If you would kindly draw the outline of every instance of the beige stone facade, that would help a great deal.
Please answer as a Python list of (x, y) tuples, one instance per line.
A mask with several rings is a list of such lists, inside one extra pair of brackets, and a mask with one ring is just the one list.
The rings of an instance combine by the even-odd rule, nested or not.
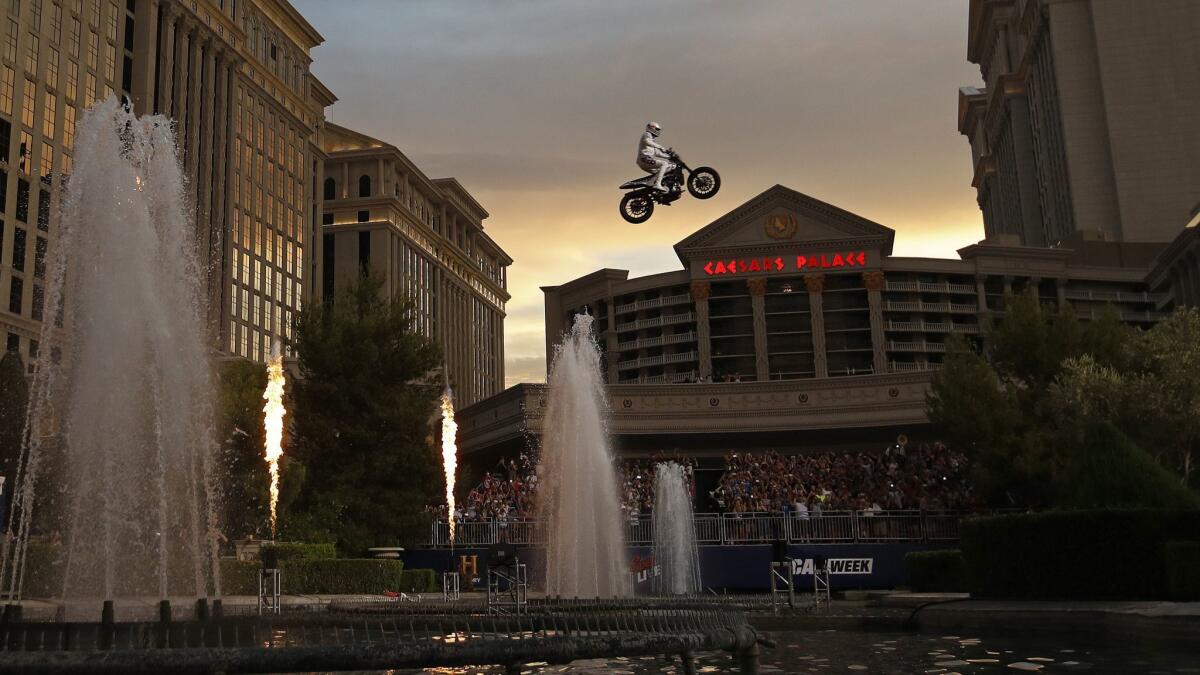
[(988, 237), (1008, 235), (1029, 246), (1050, 246), (1090, 239), (1132, 242), (1168, 242), (1177, 235), (1179, 224), (1200, 196), (1200, 113), (1200, 61), (1194, 36), (1200, 31), (1200, 2), (1180, 0), (970, 0), (968, 59), (980, 66), (984, 88), (964, 87), (959, 94), (959, 129), (970, 141), (975, 186)]
[(513, 261), (483, 229), (488, 212), (453, 178), (430, 179), (394, 145), (330, 123), (324, 133), (326, 159), (323, 178), (324, 224), (320, 273), (322, 294), (328, 298), (351, 284), (365, 270), (383, 281), (387, 293), (407, 295), (414, 302), (419, 330), (443, 346), (447, 373), (459, 404), (468, 405), (502, 391), (504, 380), (503, 322), (507, 300), (507, 268)]
[(287, 335), (289, 320), (317, 290), (304, 263), (313, 257), (307, 247), (319, 244), (320, 193), (315, 189), (322, 161), (320, 137), (324, 110), (334, 96), (311, 75), (309, 51), (323, 39), (285, 0), (15, 0), (8, 4), (5, 50), (0, 55), (0, 150), (8, 149), (1, 179), (6, 194), (0, 270), (0, 331), (25, 354), (35, 351), (41, 324), (45, 254), (54, 244), (55, 217), (50, 208), (64, 172), (69, 174), (75, 123), (82, 108), (115, 92), (128, 98), (137, 113), (160, 113), (175, 119), (207, 280), (209, 329), (215, 350), (264, 361), (272, 343)]

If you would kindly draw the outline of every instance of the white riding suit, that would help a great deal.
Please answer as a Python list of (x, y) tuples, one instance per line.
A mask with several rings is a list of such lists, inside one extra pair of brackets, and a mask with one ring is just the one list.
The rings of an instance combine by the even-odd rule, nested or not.
[(667, 148), (657, 143), (652, 133), (648, 130), (643, 133), (640, 141), (637, 160), (638, 167), (650, 173), (656, 173), (655, 189), (664, 190), (662, 182), (668, 172), (676, 166), (668, 158)]

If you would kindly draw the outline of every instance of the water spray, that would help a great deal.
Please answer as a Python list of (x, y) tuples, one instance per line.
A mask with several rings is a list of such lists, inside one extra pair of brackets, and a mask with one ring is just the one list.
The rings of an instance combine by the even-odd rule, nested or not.
[(264, 457), (269, 467), (270, 477), (270, 516), (272, 540), (276, 537), (277, 509), (279, 490), (279, 460), (283, 453), (282, 446), (283, 418), (286, 412), (283, 402), (285, 379), (282, 356), (277, 342), (274, 348), (267, 368), (268, 381), (263, 397), (266, 402), (264, 409), (265, 440)]

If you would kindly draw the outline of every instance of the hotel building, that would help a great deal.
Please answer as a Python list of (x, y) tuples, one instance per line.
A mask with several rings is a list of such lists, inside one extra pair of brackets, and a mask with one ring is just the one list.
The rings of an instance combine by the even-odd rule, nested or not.
[(0, 232), (0, 327), (9, 349), (20, 350), (28, 363), (36, 353), (43, 314), (45, 259), (54, 244), (56, 216), (50, 206), (65, 174), (70, 174), (75, 124), (83, 108), (114, 93), (126, 97), (139, 114), (161, 113), (175, 120), (196, 223), (209, 300), (208, 326), (215, 350), (264, 361), (274, 341), (286, 336), (290, 319), (318, 289), (313, 283), (312, 246), (319, 246), (322, 111), (335, 97), (309, 73), (310, 50), (323, 38), (284, 0), (12, 0), (7, 7), (4, 49), (0, 51), (0, 208), (4, 214)]
[(330, 299), (366, 271), (383, 281), (386, 293), (407, 295), (414, 303), (418, 331), (443, 346), (447, 374), (459, 405), (469, 405), (503, 390), (504, 378), (503, 322), (507, 300), (507, 268), (513, 261), (483, 229), (488, 213), (455, 178), (430, 179), (395, 146), (334, 124), (327, 124), (324, 131), (323, 230), (320, 275), (323, 296)]
[[(961, 248), (956, 259), (893, 256), (894, 230), (778, 184), (674, 245), (681, 269), (632, 279), (626, 270), (602, 269), (557, 286), (544, 287), (547, 354), (578, 313), (590, 312), (603, 356), (616, 447), (627, 455), (677, 450), (702, 455), (722, 455), (729, 450), (881, 447), (902, 432), (917, 437), (927, 429), (925, 398), (932, 374), (944, 359), (947, 337), (955, 333), (981, 339), (990, 318), (1002, 319), (1008, 293), (1035, 293), (1044, 303), (1067, 304), (1083, 319), (1114, 307), (1128, 323), (1147, 327), (1160, 319), (1165, 294), (1150, 292), (1145, 277), (1161, 245), (1080, 240), (1076, 248), (1036, 248), (982, 243)], [(519, 385), (460, 413), (460, 446), (471, 466), (485, 466), (526, 443), (526, 432), (539, 433), (545, 399), (543, 385)]]
[(1133, 242), (1168, 242), (1174, 239), (1192, 206), (1200, 199), (1200, 109), (1200, 66), (1195, 37), (1200, 31), (1200, 2), (1185, 0), (969, 0), (967, 59), (979, 65), (985, 86), (959, 90), (959, 130), (970, 140), (973, 181), (988, 237), (1006, 235), (1027, 246), (1071, 245), (1080, 238)]

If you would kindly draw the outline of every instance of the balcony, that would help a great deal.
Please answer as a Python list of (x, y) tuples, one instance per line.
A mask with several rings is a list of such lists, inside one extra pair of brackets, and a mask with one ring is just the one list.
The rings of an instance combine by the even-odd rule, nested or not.
[(696, 371), (682, 372), (669, 374), (632, 378), (618, 382), (623, 385), (628, 384), (672, 384), (690, 381), (694, 381), (697, 377)]
[(934, 363), (908, 362), (891, 362), (888, 367), (890, 372), (896, 373), (917, 372), (926, 372), (939, 370), (942, 364)]
[(618, 362), (618, 369), (630, 369), (694, 361), (698, 360), (698, 355), (696, 351), (689, 352), (652, 356)]
[(888, 311), (913, 312), (948, 313), (963, 313), (978, 314), (978, 306), (974, 304), (963, 304), (950, 302), (930, 303), (919, 301), (894, 301), (888, 300), (883, 303), (883, 310)]
[(1101, 302), (1152, 303), (1158, 304), (1166, 300), (1168, 296), (1163, 293), (1133, 292), (1093, 290), (1067, 289), (1065, 293), (1066, 300), (1077, 300)]
[(680, 304), (690, 303), (692, 299), (689, 294), (680, 294), (678, 295), (668, 296), (652, 299), (636, 301), (632, 303), (617, 305), (615, 309), (616, 313), (620, 314)]
[(617, 331), (622, 332), (662, 326), (694, 321), (694, 312), (686, 312), (688, 313), (677, 314), (638, 320), (617, 325)]
[[(1118, 311), (1118, 315), (1121, 320), (1127, 322), (1144, 322), (1151, 323), (1160, 321), (1168, 317), (1167, 313), (1148, 310), (1132, 311)], [(1079, 318), (1084, 319), (1094, 320), (1104, 315), (1106, 310), (1102, 309), (1098, 310), (1077, 309), (1076, 314)]]
[(658, 346), (691, 342), (696, 342), (696, 334), (693, 330), (686, 333), (649, 338), (643, 338), (635, 340), (618, 343), (618, 351), (626, 351)]
[(947, 282), (937, 283), (909, 281), (886, 281), (886, 291), (911, 292), (948, 293), (969, 294), (973, 295), (977, 293), (976, 287), (969, 284), (954, 284)]
[(910, 341), (906, 342), (898, 341), (888, 341), (886, 349), (890, 352), (898, 352), (945, 353), (945, 345), (942, 343), (937, 343), (922, 341)]
[(979, 325), (969, 324), (958, 324), (951, 322), (928, 322), (922, 321), (912, 322), (890, 321), (886, 323), (886, 330), (900, 332), (924, 332), (977, 334), (981, 331)]

